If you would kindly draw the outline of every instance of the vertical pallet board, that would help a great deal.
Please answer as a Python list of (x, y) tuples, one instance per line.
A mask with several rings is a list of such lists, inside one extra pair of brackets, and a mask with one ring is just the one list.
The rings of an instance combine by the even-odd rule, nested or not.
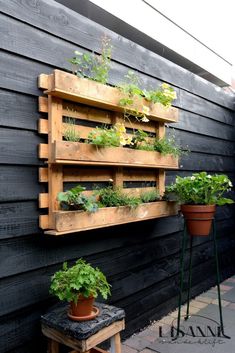
[[(99, 103), (96, 107), (93, 97), (92, 107), (81, 104), (81, 100), (74, 98), (74, 93), (68, 95), (62, 93), (50, 94), (50, 90), (55, 83), (55, 76), (42, 74), (39, 79), (39, 88), (47, 89), (48, 97), (39, 97), (39, 111), (48, 114), (48, 119), (40, 118), (38, 126), (38, 132), (48, 136), (48, 144), (41, 144), (39, 148), (39, 157), (45, 160), (46, 168), (39, 168), (39, 178), (40, 182), (48, 183), (48, 193), (39, 194), (39, 208), (48, 208), (48, 215), (40, 216), (40, 225), (46, 234), (60, 235), (91, 229), (155, 218), (176, 214), (177, 209), (176, 205), (161, 201), (138, 206), (137, 210), (131, 210), (126, 207), (103, 208), (91, 215), (85, 212), (77, 211), (60, 211), (57, 196), (59, 192), (64, 191), (68, 183), (74, 185), (81, 183), (104, 183), (109, 185), (112, 181), (113, 186), (122, 188), (125, 193), (138, 195), (145, 191), (157, 189), (162, 196), (165, 190), (165, 168), (176, 169), (178, 165), (178, 160), (170, 156), (163, 156), (159, 153), (119, 147), (98, 148), (86, 142), (88, 134), (95, 126), (112, 125), (123, 122), (130, 134), (132, 129), (142, 129), (148, 133), (162, 138), (165, 134), (164, 118), (154, 119), (147, 124), (131, 119), (123, 120), (123, 113), (117, 109), (102, 110)], [(64, 135), (70, 120), (73, 120), (73, 127), (83, 140), (79, 142), (64, 141)], [(171, 121), (178, 120), (178, 114), (174, 107), (174, 115)], [(84, 193), (89, 196), (93, 191), (89, 190)], [(167, 121), (171, 119), (168, 113)], [(85, 95), (90, 95), (88, 90)], [(70, 101), (66, 100), (69, 96)]]

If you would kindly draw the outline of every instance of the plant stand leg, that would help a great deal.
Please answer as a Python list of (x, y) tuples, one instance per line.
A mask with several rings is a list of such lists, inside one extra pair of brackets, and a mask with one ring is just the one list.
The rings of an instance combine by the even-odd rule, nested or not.
[(230, 337), (226, 335), (225, 336), (224, 329), (223, 319), (222, 312), (221, 298), (220, 287), (220, 279), (219, 264), (217, 246), (216, 231), (215, 218), (213, 221), (213, 236), (214, 250), (214, 254), (216, 265), (216, 275), (217, 285), (218, 299), (219, 307), (220, 325), (220, 329), (223, 336), (223, 337), (231, 339), (230, 338)]
[(174, 339), (174, 340), (178, 338), (179, 337), (180, 329), (181, 310), (182, 300), (183, 285), (184, 271), (184, 257), (185, 253), (186, 241), (187, 230), (186, 223), (184, 223), (184, 228), (183, 235), (181, 252), (180, 263), (180, 289), (178, 307), (178, 312), (177, 325), (177, 329), (176, 336)]
[(120, 334), (118, 333), (116, 334), (112, 337), (111, 337), (110, 341), (111, 341), (110, 353), (121, 353), (121, 343)]
[(48, 342), (48, 348), (47, 352), (50, 353), (59, 353), (59, 344), (58, 342), (53, 340), (54, 339), (49, 339)]
[(193, 247), (193, 237), (194, 236), (190, 235), (190, 257), (189, 262), (190, 260), (189, 267), (188, 282), (188, 286), (187, 303), (187, 307), (185, 319), (186, 320), (190, 317), (189, 314), (189, 310), (191, 294), (191, 290), (192, 276), (192, 265)]

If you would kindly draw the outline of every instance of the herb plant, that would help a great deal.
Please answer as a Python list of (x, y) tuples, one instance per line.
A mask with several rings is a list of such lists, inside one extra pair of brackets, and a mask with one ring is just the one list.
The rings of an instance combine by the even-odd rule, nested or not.
[(113, 207), (124, 206), (128, 206), (133, 209), (137, 207), (140, 203), (140, 198), (133, 196), (125, 194), (121, 188), (114, 188), (110, 185), (109, 187), (98, 190), (97, 192), (99, 199), (100, 207)]
[(81, 193), (86, 190), (85, 189), (85, 188), (79, 185), (65, 192), (59, 192), (57, 198), (60, 203), (60, 206), (62, 210), (81, 210), (89, 212), (96, 212), (98, 209), (98, 205), (95, 196), (93, 195), (89, 197)]
[(179, 156), (185, 153), (181, 148), (182, 147), (178, 146), (173, 136), (170, 137), (156, 138), (154, 144), (154, 150), (159, 152), (164, 155), (165, 155), (169, 154), (174, 156), (175, 157)]
[(214, 204), (219, 205), (230, 204), (234, 202), (234, 201), (228, 198), (222, 197), (225, 193), (231, 190), (232, 184), (228, 177), (225, 175), (210, 175), (205, 172), (201, 172), (199, 173), (195, 173), (191, 176), (185, 177), (176, 176), (176, 182), (166, 188), (166, 196), (173, 193), (173, 195), (177, 201), (181, 204), (198, 205), (212, 205)]
[(67, 141), (75, 142), (79, 142), (80, 140), (80, 136), (78, 132), (76, 131), (74, 119), (69, 119), (66, 121), (67, 125), (67, 126), (64, 132), (64, 139)]
[(109, 285), (105, 276), (97, 267), (95, 268), (88, 263), (82, 259), (77, 260), (75, 265), (69, 268), (66, 262), (63, 264), (63, 268), (54, 274), (52, 277), (50, 289), (50, 293), (58, 297), (60, 300), (64, 300), (68, 302), (73, 302), (77, 303), (78, 297), (78, 293), (86, 298), (92, 297), (96, 298), (100, 294), (105, 300), (111, 294), (110, 289), (111, 286)]
[(158, 191), (156, 190), (149, 190), (151, 191), (146, 191), (141, 193), (140, 195), (140, 199), (142, 203), (154, 202), (160, 200), (160, 196)]
[(73, 66), (73, 70), (78, 77), (87, 78), (101, 83), (106, 84), (108, 80), (108, 76), (110, 68), (112, 47), (110, 43), (110, 39), (106, 37), (103, 37), (102, 40), (101, 55), (96, 55), (93, 53), (82, 53), (78, 51), (74, 51), (75, 55), (72, 59), (69, 59), (69, 61)]

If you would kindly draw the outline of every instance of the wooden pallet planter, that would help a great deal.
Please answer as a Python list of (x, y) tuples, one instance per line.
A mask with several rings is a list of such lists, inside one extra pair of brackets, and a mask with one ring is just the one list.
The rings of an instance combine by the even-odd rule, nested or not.
[(178, 159), (170, 155), (163, 156), (163, 155), (157, 152), (134, 150), (129, 148), (117, 147), (98, 147), (94, 145), (83, 143), (57, 141), (53, 143), (52, 150), (52, 157), (53, 163), (70, 164), (83, 164), (104, 165), (125, 166), (142, 167), (172, 169), (178, 168)]
[[(117, 89), (84, 79), (80, 79), (73, 75), (60, 71), (56, 69), (52, 75), (40, 75), (39, 82), (39, 87), (46, 90), (47, 97), (39, 97), (39, 111), (44, 114), (38, 125), (39, 132), (48, 136), (48, 143), (40, 144), (39, 149), (39, 157), (45, 160), (45, 168), (39, 168), (39, 178), (40, 182), (48, 183), (48, 192), (39, 195), (39, 208), (48, 208), (48, 215), (40, 215), (40, 226), (46, 234), (59, 235), (144, 220), (177, 214), (177, 205), (163, 201), (139, 205), (135, 210), (125, 207), (100, 208), (96, 213), (91, 214), (79, 211), (61, 211), (57, 199), (58, 192), (66, 190), (68, 184), (95, 183), (103, 183), (107, 185), (112, 178), (113, 185), (123, 188), (124, 192), (133, 195), (138, 195), (145, 191), (157, 189), (162, 196), (165, 186), (165, 169), (178, 169), (178, 159), (168, 155), (164, 156), (157, 152), (144, 151), (121, 147), (109, 147), (101, 148), (85, 142), (89, 133), (98, 124), (111, 125), (121, 121), (130, 132), (134, 129), (142, 129), (148, 133), (163, 137), (165, 133), (165, 129), (163, 121), (168, 122), (178, 121), (178, 109), (172, 108), (166, 113), (165, 107), (163, 116), (158, 112), (148, 124), (141, 123), (134, 119), (124, 121), (119, 105), (120, 93)], [(79, 134), (84, 142), (76, 142), (64, 141), (63, 137), (68, 126), (67, 118), (75, 120), (74, 128)], [(90, 195), (93, 190), (87, 190), (85, 194)], [(44, 118), (46, 112), (49, 119)], [(105, 91), (109, 92), (107, 97)]]
[[(119, 89), (90, 80), (78, 77), (72, 74), (58, 70), (54, 70), (54, 73), (50, 76), (50, 80), (46, 88), (48, 89), (43, 93), (53, 96), (97, 107), (119, 112), (123, 112), (124, 108), (118, 103), (123, 96)], [(171, 107), (167, 108), (160, 104), (154, 104), (143, 99), (135, 103), (135, 108), (142, 113), (142, 107), (145, 106), (149, 108), (149, 112), (148, 117), (152, 120), (167, 122), (178, 122), (178, 109)]]
[(114, 225), (123, 224), (167, 216), (176, 214), (177, 210), (176, 204), (167, 202), (160, 201), (158, 202), (148, 203), (139, 205), (135, 210), (125, 206), (117, 207), (102, 208), (94, 213), (89, 213), (81, 211), (59, 211), (54, 213), (55, 231), (47, 231), (47, 234), (52, 234), (57, 235), (75, 231), (77, 232), (97, 228), (109, 227)]

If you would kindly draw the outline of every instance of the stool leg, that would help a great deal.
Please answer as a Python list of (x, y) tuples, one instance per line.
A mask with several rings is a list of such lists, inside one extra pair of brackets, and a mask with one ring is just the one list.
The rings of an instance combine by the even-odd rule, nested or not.
[(49, 339), (48, 344), (48, 353), (59, 353), (59, 343), (51, 339)]
[(120, 334), (119, 333), (115, 334), (112, 338), (111, 336), (111, 346), (110, 353), (121, 353), (121, 345)]

